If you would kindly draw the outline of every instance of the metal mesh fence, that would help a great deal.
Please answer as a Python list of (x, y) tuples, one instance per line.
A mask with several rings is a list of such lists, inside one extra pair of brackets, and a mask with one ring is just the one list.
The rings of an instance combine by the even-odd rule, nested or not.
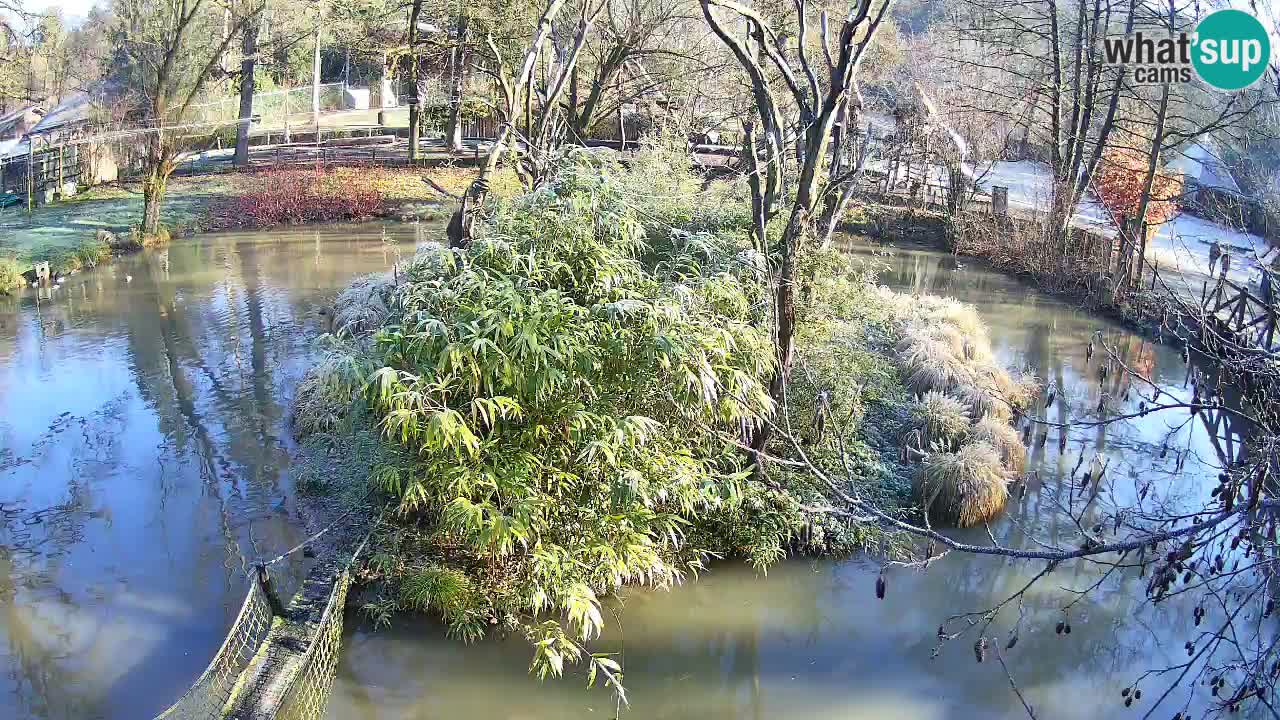
[[(301, 124), (310, 119), (313, 108), (313, 87), (309, 85), (290, 89), (255, 93), (253, 102), (254, 126), (265, 128), (282, 128), (288, 123)], [(238, 118), (239, 108), (239, 97), (224, 99), (195, 106), (191, 110), (189, 120), (194, 123), (234, 125)], [(322, 114), (347, 109), (345, 87), (342, 83), (320, 84), (319, 110)]]
[(251, 579), (245, 600), (220, 649), (204, 672), (184, 695), (158, 716), (158, 720), (184, 720), (194, 718), (217, 718), (221, 716), (242, 671), (246, 667), (270, 629), (273, 617), (268, 599), (257, 581)]
[(312, 643), (307, 650), (300, 667), (292, 679), (281, 701), (278, 712), (275, 717), (281, 720), (317, 720), (323, 716), (335, 677), (337, 664), (342, 647), (343, 618), (346, 594), (350, 584), (350, 574), (345, 569), (337, 578)]

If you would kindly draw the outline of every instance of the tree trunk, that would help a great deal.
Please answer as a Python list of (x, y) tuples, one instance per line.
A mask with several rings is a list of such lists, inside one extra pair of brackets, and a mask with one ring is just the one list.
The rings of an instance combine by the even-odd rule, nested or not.
[(1150, 202), (1155, 176), (1158, 170), (1159, 158), (1164, 138), (1170, 88), (1167, 83), (1162, 86), (1162, 94), (1154, 129), (1152, 142), (1149, 152), (1145, 178), (1134, 229), (1141, 236), (1137, 239), (1140, 244), (1137, 271), (1133, 280), (1134, 286), (1141, 285), (1143, 268), (1148, 238), (1146, 227), (1146, 215)]
[(453, 73), (449, 99), (449, 114), (446, 131), (446, 142), (449, 149), (456, 152), (463, 150), (462, 137), (462, 116), (466, 73), (469, 62), (469, 46), (467, 42), (467, 36), (469, 20), (465, 13), (458, 17), (456, 42), (453, 58)]
[(161, 207), (166, 187), (166, 180), (157, 169), (149, 169), (143, 183), (143, 218), (141, 231), (144, 238), (154, 237), (159, 233), (160, 227)]
[(418, 63), (416, 53), (416, 47), (418, 36), (418, 24), (424, 0), (413, 0), (409, 21), (408, 36), (409, 56), (409, 66), (408, 75), (413, 95), (411, 99), (409, 114), (409, 141), (408, 156), (411, 163), (418, 159), (419, 143), (420, 107), (418, 69)]
[(172, 171), (173, 162), (162, 135), (156, 134), (150, 136), (147, 142), (147, 152), (144, 163), (143, 198), (143, 214), (141, 230), (144, 239), (155, 237), (161, 230), (161, 208), (165, 193), (168, 179)]
[(248, 163), (249, 132), (253, 113), (253, 99), (256, 86), (255, 80), (257, 43), (259, 28), (256, 24), (251, 23), (245, 26), (243, 34), (240, 79), (240, 100), (234, 163), (238, 167), (245, 167)]

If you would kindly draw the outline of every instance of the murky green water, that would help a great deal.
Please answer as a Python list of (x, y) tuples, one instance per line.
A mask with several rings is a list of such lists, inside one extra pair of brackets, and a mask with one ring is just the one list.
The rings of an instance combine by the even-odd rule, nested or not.
[[(378, 226), (198, 237), (74, 276), (61, 287), (0, 301), (0, 718), (148, 718), (182, 693), (215, 651), (242, 597), (244, 563), (289, 547), (302, 536), (289, 471), (288, 396), (307, 364), (311, 342), (328, 324), (316, 310), (355, 274), (388, 268), (395, 254), (438, 235), (438, 229), (393, 228), (387, 244)], [(927, 574), (892, 571), (886, 601), (874, 599), (875, 566), (870, 560), (788, 561), (763, 577), (729, 563), (670, 593), (632, 591), (616, 609), (620, 623), (596, 647), (617, 652), (625, 665), (633, 718), (1014, 718), (1023, 714), (998, 663), (974, 663), (970, 638), (945, 646), (934, 659), (936, 627), (949, 615), (984, 608), (1018, 588), (1036, 568), (958, 555), (936, 563)], [(541, 684), (527, 676), (529, 650), (522, 640), (493, 639), (468, 647), (452, 641), (429, 619), (409, 618), (376, 633), (352, 620), (330, 711), (332, 718), (612, 718), (617, 708), (607, 691), (584, 691), (581, 677)], [(1177, 602), (1156, 609), (1139, 603), (1145, 579), (1115, 575), (1071, 610), (1072, 636), (1054, 634), (1064, 597), (1055, 587), (1085, 588), (1097, 578), (1087, 565), (1062, 568), (1027, 601), (1017, 647), (1006, 654), (1012, 673), (1042, 718), (1098, 718), (1120, 714), (1119, 689), (1141, 671), (1180, 658), (1191, 614)], [(1000, 276), (963, 267), (937, 252), (900, 250), (884, 258), (859, 247), (859, 256), (888, 266), (882, 279), (896, 288), (953, 295), (979, 305), (1002, 361), (1032, 368), (1064, 389), (1054, 417), (1088, 415), (1104, 391), (1115, 409), (1127, 402), (1115, 376), (1100, 387), (1084, 356), (1088, 335), (1100, 329), (1127, 361), (1175, 395), (1189, 396), (1179, 355)], [(1167, 457), (1159, 458), (1170, 421), (1155, 417), (1102, 431), (1077, 432), (1063, 455), (1055, 437), (1033, 453), (1031, 489), (994, 529), (1001, 542), (1017, 545), (1071, 534), (1058, 503), (1069, 503), (1068, 476), (1082, 450), (1102, 449), (1113, 460), (1111, 495), (1124, 499), (1152, 478), (1170, 498), (1198, 489), (1226, 443), (1191, 423), (1173, 433)], [(1173, 472), (1179, 454), (1186, 455), (1184, 474)], [(285, 577), (295, 580), (303, 568), (291, 564)]]
[[(288, 397), (308, 362), (312, 340), (328, 326), (317, 310), (356, 274), (387, 269), (397, 248), (409, 253), (424, 231), (394, 226), (385, 242), (379, 225), (213, 236), (177, 241), (165, 251), (142, 253), (72, 277), (61, 287), (0, 298), (0, 718), (148, 718), (178, 697), (211, 659), (243, 597), (245, 561), (281, 552), (302, 538), (289, 471)], [(285, 580), (297, 578), (300, 566), (286, 565)]]
[[(874, 599), (875, 564), (865, 559), (784, 562), (763, 578), (737, 564), (726, 564), (671, 592), (632, 591), (616, 609), (618, 625), (593, 648), (620, 653), (630, 694), (629, 717), (704, 720), (719, 718), (856, 718), (905, 720), (1026, 717), (1004, 672), (992, 657), (975, 663), (972, 635), (945, 646), (935, 659), (937, 627), (951, 615), (985, 609), (1020, 588), (1040, 567), (986, 558), (949, 556), (926, 572), (890, 571), (887, 599)], [(540, 683), (526, 675), (530, 649), (521, 639), (491, 639), (469, 647), (444, 638), (443, 630), (427, 618), (407, 618), (377, 633), (350, 622), (329, 718), (608, 718), (617, 712), (609, 692), (584, 690), (582, 677)], [(1179, 599), (1154, 607), (1142, 602), (1146, 580), (1133, 574), (1114, 574), (1070, 610), (1071, 635), (1054, 633), (1069, 597), (1057, 588), (1086, 589), (1100, 577), (1087, 563), (1062, 567), (1026, 597), (1017, 646), (1004, 654), (1015, 680), (1042, 718), (1140, 717), (1163, 687), (1149, 681), (1141, 709), (1125, 710), (1119, 691), (1143, 671), (1185, 659), (1182, 645), (1193, 628), (1190, 609)], [(951, 295), (979, 306), (999, 357), (1010, 366), (1029, 367), (1061, 388), (1053, 419), (1090, 416), (1104, 392), (1112, 410), (1139, 403), (1114, 374), (1100, 386), (1096, 364), (1085, 363), (1087, 339), (1098, 329), (1127, 363), (1176, 396), (1190, 397), (1179, 354), (996, 274), (959, 266), (946, 254), (900, 249), (886, 257), (855, 245), (856, 256), (885, 265), (881, 280), (896, 289)], [(1108, 486), (1095, 503), (1125, 501), (1147, 482), (1168, 501), (1203, 490), (1227, 438), (1213, 439), (1201, 424), (1151, 415), (1140, 421), (1072, 434), (1066, 453), (1059, 453), (1056, 431), (1043, 448), (1034, 440), (1028, 493), (1013, 502), (993, 533), (1004, 544), (1019, 546), (1073, 536), (1062, 506), (1080, 507), (1069, 478), (1081, 452), (1102, 451), (1111, 461)], [(1181, 709), (1187, 691), (1178, 691), (1168, 703), (1166, 717)], [(994, 627), (1005, 634), (1017, 618), (1016, 609)], [(1178, 456), (1185, 456), (1183, 473), (1175, 472)]]

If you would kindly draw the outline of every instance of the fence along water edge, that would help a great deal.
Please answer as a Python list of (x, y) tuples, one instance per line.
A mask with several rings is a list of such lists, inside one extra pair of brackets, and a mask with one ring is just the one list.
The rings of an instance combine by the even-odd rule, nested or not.
[(363, 550), (371, 531), (348, 558), (332, 554), (313, 567), (287, 608), (282, 607), (266, 567), (288, 557), (330, 530), (336, 523), (272, 560), (258, 565), (256, 575), (250, 578), (244, 602), (218, 652), (187, 692), (154, 720), (211, 720), (227, 718), (242, 720), (318, 720), (323, 717), (332, 687), (341, 650), (346, 596), (351, 583), (350, 567)]

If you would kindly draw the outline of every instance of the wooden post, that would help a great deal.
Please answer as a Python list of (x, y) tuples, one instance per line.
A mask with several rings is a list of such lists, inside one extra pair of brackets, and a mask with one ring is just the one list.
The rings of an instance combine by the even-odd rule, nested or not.
[(1008, 192), (1009, 188), (1004, 186), (992, 186), (992, 211), (993, 215), (1003, 217), (1008, 215)]
[(289, 113), (289, 100), (290, 90), (286, 89), (284, 92), (284, 138), (283, 142), (288, 145), (291, 141)]
[(29, 145), (27, 159), (27, 205), (29, 213), (33, 211), (34, 203), (34, 140), (28, 139)]
[(266, 565), (260, 562), (257, 567), (258, 580), (268, 600), (273, 616), (282, 617), (286, 615), (285, 607), (280, 598)]

